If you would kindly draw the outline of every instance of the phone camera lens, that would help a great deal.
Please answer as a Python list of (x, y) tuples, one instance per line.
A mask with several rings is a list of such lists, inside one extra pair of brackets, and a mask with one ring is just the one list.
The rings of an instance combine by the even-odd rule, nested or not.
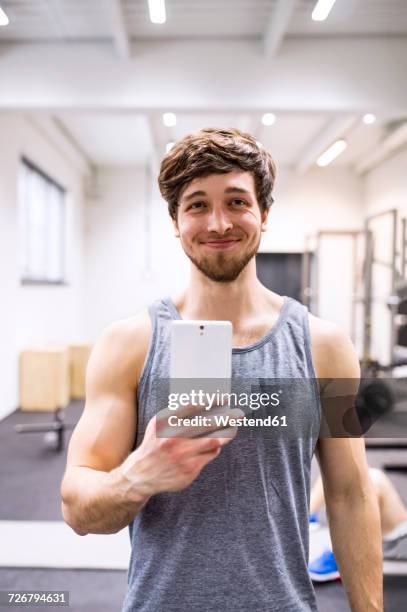
[(200, 330), (204, 330), (204, 326), (202, 325), (200, 325)]

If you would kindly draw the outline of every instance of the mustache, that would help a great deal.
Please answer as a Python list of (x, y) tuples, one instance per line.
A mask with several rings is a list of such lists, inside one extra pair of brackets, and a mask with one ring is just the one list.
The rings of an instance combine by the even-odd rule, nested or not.
[(237, 240), (242, 239), (244, 236), (240, 234), (228, 234), (226, 235), (212, 235), (204, 237), (200, 237), (199, 240), (200, 242), (213, 241)]

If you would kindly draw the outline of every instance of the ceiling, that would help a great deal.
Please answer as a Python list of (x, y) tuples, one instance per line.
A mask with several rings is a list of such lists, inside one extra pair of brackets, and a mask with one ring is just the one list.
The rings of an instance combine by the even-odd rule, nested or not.
[(60, 113), (54, 116), (57, 120), (57, 125), (62, 126), (64, 131), (70, 135), (71, 139), (88, 159), (90, 163), (97, 165), (143, 165), (152, 153), (152, 144), (150, 136), (148, 123), (145, 117), (138, 114), (132, 115), (96, 113), (74, 113)]
[[(10, 18), (10, 25), (6, 28), (0, 28), (0, 40), (9, 41), (97, 41), (112, 39), (112, 7), (119, 3), (128, 36), (133, 42), (139, 40), (200, 38), (205, 39), (221, 38), (262, 39), (266, 34), (279, 0), (166, 0), (167, 22), (161, 25), (153, 24), (149, 20), (147, 0), (67, 0), (2, 0), (1, 4)], [(315, 22), (310, 19), (315, 0), (296, 0), (286, 31), (286, 36), (304, 36), (309, 37), (355, 35), (407, 34), (407, 2), (403, 0), (337, 0), (326, 22)]]
[[(299, 167), (310, 146), (334, 119), (323, 113), (279, 113), (273, 126), (262, 126), (259, 114), (218, 113), (177, 113), (177, 126), (170, 128), (164, 126), (159, 115), (155, 115), (156, 123), (161, 123), (159, 140), (153, 141), (151, 129), (151, 118), (148, 114), (81, 112), (60, 112), (53, 115), (54, 120), (63, 130), (93, 165), (142, 165), (149, 159), (154, 149), (159, 159), (165, 154), (165, 145), (203, 127), (239, 127), (252, 133), (263, 146), (270, 151), (279, 166)], [(383, 115), (374, 125), (365, 125), (360, 117), (355, 119), (347, 137), (349, 148), (332, 165), (355, 168), (365, 153), (374, 150), (379, 144), (385, 134), (388, 117)], [(316, 159), (311, 159), (309, 164), (311, 168), (312, 162)]]
[[(6, 49), (27, 49), (28, 64), (21, 60), (22, 76), (26, 67), (46, 91), (48, 83), (57, 83), (68, 97), (70, 92), (64, 82), (35, 62), (30, 51), (52, 43), (60, 50), (81, 47), (77, 43), (90, 43), (82, 58), (85, 68), (92, 63), (92, 49), (105, 43), (106, 52), (118, 60), (113, 75), (122, 74), (122, 89), (124, 97), (129, 87), (140, 78), (142, 59), (146, 62), (145, 74), (151, 74), (154, 87), (163, 77), (166, 83), (154, 111), (147, 108), (142, 112), (128, 108), (125, 113), (115, 109), (89, 112), (75, 108), (73, 101), (71, 110), (49, 109), (49, 119), (57, 130), (70, 140), (90, 163), (107, 165), (144, 164), (152, 155), (159, 160), (164, 153), (166, 144), (200, 128), (209, 126), (238, 127), (253, 134), (274, 156), (278, 164), (304, 171), (313, 166), (317, 157), (337, 138), (346, 138), (349, 147), (333, 164), (358, 169), (364, 158), (380, 148), (387, 135), (389, 122), (407, 118), (403, 108), (391, 113), (377, 104), (374, 95), (367, 97), (374, 103), (377, 122), (372, 125), (362, 124), (363, 113), (373, 110), (355, 103), (357, 110), (335, 111), (326, 107), (315, 111), (302, 111), (301, 98), (295, 100), (297, 109), (250, 108), (243, 112), (223, 112), (187, 107), (177, 108), (177, 125), (171, 129), (162, 125), (161, 112), (174, 110), (165, 106), (172, 82), (152, 69), (151, 55), (137, 47), (138, 41), (156, 42), (166, 51), (182, 40), (175, 68), (184, 71), (186, 41), (205, 41), (202, 46), (214, 48), (212, 41), (246, 41), (267, 60), (273, 85), (273, 60), (278, 53), (286, 78), (289, 73), (289, 61), (294, 63), (295, 96), (301, 79), (301, 58), (280, 47), (282, 39), (301, 40), (308, 49), (314, 39), (336, 42), (336, 48), (350, 38), (377, 41), (382, 45), (390, 38), (396, 41), (407, 35), (407, 0), (338, 0), (325, 22), (313, 22), (310, 16), (317, 0), (166, 0), (167, 22), (156, 26), (149, 21), (147, 0), (0, 0), (10, 19), (9, 26), (0, 28), (0, 68), (8, 61)], [(371, 69), (369, 46), (354, 60), (362, 75)], [(261, 124), (262, 112), (277, 113), (276, 123), (268, 127)], [(264, 72), (256, 82), (248, 81), (248, 88), (260, 93), (264, 88)], [(213, 75), (218, 66), (213, 66), (209, 84), (216, 89), (222, 89), (223, 74), (217, 83)], [(343, 73), (334, 79), (338, 96), (345, 90)], [(199, 67), (193, 84), (185, 77), (186, 87), (199, 89)], [(76, 59), (67, 75), (80, 74), (81, 68)], [(130, 71), (134, 57), (139, 61), (130, 78), (126, 77), (126, 69)], [(22, 100), (26, 99), (29, 88), (23, 77)], [(276, 90), (283, 90), (285, 81), (276, 79)], [(319, 57), (311, 65), (318, 71)], [(90, 78), (99, 79), (96, 68)], [(343, 69), (347, 74), (349, 64), (345, 60)], [(313, 91), (305, 79), (306, 91)], [(230, 91), (225, 84), (225, 100)], [(107, 62), (103, 61), (103, 79)], [(163, 50), (156, 50), (156, 60)], [(103, 82), (103, 92), (110, 90)], [(360, 81), (351, 84), (356, 89)], [(331, 72), (336, 74), (333, 63)]]

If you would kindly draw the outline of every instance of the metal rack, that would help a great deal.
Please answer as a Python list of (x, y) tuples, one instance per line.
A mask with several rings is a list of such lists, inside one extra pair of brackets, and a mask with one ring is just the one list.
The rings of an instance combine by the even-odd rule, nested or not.
[[(363, 304), (363, 343), (361, 365), (365, 376), (379, 376), (385, 373), (390, 378), (395, 367), (402, 365), (407, 365), (407, 360), (397, 359), (399, 320), (398, 321), (400, 303), (404, 302), (407, 310), (407, 218), (400, 218), (397, 209), (391, 209), (367, 216), (362, 230), (322, 230), (314, 236), (307, 236), (303, 255), (302, 286), (303, 303), (309, 308), (313, 299), (316, 306), (313, 313), (318, 314), (319, 279), (317, 274), (312, 278), (310, 261), (313, 254), (317, 262), (320, 254), (320, 244), (323, 237), (329, 235), (347, 235), (353, 238), (353, 290), (351, 328), (353, 340), (356, 332), (356, 304)], [(384, 300), (390, 311), (390, 364), (383, 365), (372, 359), (371, 353), (372, 335), (372, 306), (376, 298), (373, 294), (373, 269), (375, 265), (385, 266), (391, 270), (391, 280), (390, 295)], [(387, 262), (375, 257), (375, 243), (372, 224), (375, 219), (389, 215), (391, 222), (390, 256)], [(407, 440), (392, 438), (372, 439), (366, 438), (366, 447), (385, 449), (407, 449)], [(358, 296), (358, 286), (356, 252), (356, 242), (362, 235), (364, 239), (364, 245), (362, 279), (362, 294)], [(387, 464), (385, 469), (407, 470), (407, 465), (401, 464)], [(401, 249), (397, 249), (398, 225), (401, 220)], [(311, 241), (313, 237), (316, 246), (311, 250)]]

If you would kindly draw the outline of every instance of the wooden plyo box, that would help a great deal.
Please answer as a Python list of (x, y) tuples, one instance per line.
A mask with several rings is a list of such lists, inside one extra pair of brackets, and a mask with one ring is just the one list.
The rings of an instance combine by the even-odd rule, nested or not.
[(20, 406), (22, 410), (33, 411), (54, 411), (61, 407), (66, 407), (69, 402), (70, 394), (69, 352), (66, 346), (27, 348), (20, 353)]
[(70, 397), (76, 399), (85, 398), (85, 386), (86, 370), (87, 364), (92, 348), (92, 344), (70, 344), (69, 347), (70, 369)]

